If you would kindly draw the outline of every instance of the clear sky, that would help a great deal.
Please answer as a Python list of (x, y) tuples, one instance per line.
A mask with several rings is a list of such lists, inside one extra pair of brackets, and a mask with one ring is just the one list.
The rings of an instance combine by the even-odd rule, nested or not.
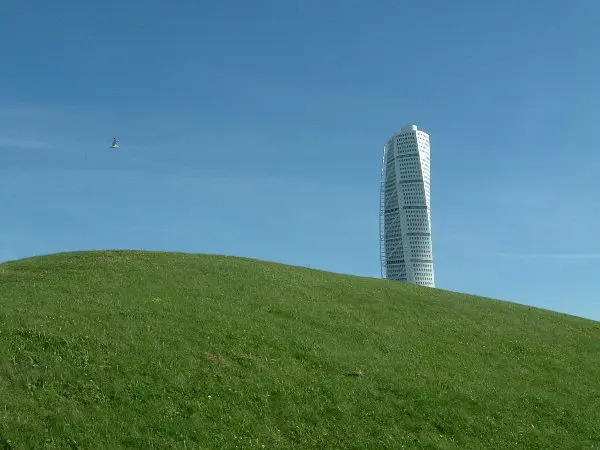
[[(5, 0), (0, 5), (0, 261), (61, 251), (116, 248), (167, 250), (246, 256), (357, 275), (379, 277), (378, 207), (382, 146), (404, 124), (416, 124), (431, 135), (432, 217), (436, 284), (440, 288), (509, 300), (600, 320), (600, 178), (598, 135), (600, 116), (600, 0), (452, 1), (434, 0), (271, 0), (166, 1), (114, 0), (91, 1)], [(121, 141), (119, 150), (108, 149), (113, 135)]]

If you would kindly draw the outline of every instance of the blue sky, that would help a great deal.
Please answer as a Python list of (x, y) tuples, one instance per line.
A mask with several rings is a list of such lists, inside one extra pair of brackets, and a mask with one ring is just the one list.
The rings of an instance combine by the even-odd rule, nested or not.
[[(599, 320), (600, 228), (598, 125), (600, 118), (600, 1), (509, 0), (504, 2), (409, 0), (237, 0), (164, 2), (133, 0), (74, 1), (8, 0), (0, 4), (0, 205), (0, 261), (54, 252), (87, 249), (128, 248), (227, 254), (252, 257), (357, 275), (379, 277), (378, 213), (381, 152), (387, 138), (405, 124), (413, 123), (431, 134), (432, 214), (436, 284), (440, 288), (509, 300)], [(114, 135), (122, 145), (118, 151), (107, 149)]]

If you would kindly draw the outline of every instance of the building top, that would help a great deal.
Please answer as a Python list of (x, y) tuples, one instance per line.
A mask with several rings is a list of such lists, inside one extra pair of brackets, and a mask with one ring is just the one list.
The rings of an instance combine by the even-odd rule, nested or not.
[(406, 125), (401, 128), (401, 132), (404, 132), (417, 131), (417, 126), (415, 125)]

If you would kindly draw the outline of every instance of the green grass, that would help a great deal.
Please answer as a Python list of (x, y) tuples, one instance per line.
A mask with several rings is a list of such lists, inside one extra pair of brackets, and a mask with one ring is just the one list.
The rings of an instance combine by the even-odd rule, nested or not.
[[(507, 448), (569, 449), (600, 448), (600, 323), (515, 304), (388, 281), (348, 276), (240, 258), (131, 251), (65, 253), (0, 264), (0, 449), (63, 448), (403, 448), (458, 449)], [(347, 372), (362, 370), (363, 376), (347, 376)]]

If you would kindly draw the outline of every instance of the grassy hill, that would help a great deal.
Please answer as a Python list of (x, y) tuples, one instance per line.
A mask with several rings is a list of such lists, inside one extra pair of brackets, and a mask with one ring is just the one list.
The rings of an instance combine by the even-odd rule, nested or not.
[[(126, 251), (64, 253), (0, 264), (0, 447), (19, 449), (42, 448), (403, 448), (475, 449), (492, 448), (600, 448), (600, 323), (519, 305), (382, 280), (361, 278), (233, 257)], [(347, 375), (360, 369), (362, 376)]]

